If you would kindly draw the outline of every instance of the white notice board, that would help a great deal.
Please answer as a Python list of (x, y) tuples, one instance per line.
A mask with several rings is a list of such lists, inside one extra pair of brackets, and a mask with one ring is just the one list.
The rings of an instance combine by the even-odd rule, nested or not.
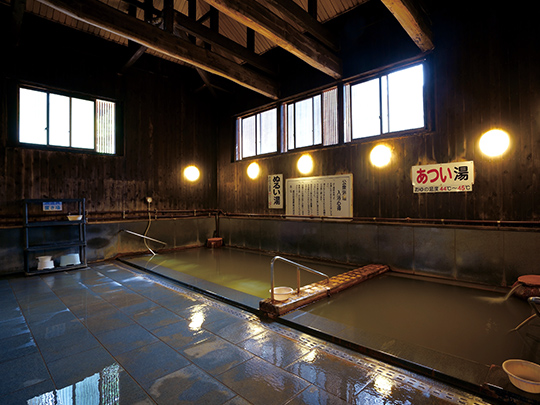
[(331, 217), (352, 217), (352, 174), (346, 174), (344, 175), (326, 176), (303, 178), (286, 179), (286, 215), (316, 216)]

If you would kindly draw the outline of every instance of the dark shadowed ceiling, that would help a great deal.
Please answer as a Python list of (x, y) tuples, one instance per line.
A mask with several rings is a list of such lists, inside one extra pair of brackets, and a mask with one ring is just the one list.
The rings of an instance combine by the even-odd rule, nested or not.
[(25, 11), (33, 14), (132, 48), (132, 55), (124, 68), (128, 68), (144, 53), (194, 67), (205, 83), (210, 86), (211, 74), (220, 76), (272, 99), (277, 99), (279, 95), (275, 66), (265, 53), (272, 48), (279, 47), (295, 56), (312, 67), (334, 79), (341, 79), (342, 71), (338, 41), (326, 27), (324, 23), (368, 1), (381, 1), (394, 16), (417, 46), (423, 51), (432, 50), (431, 34), (422, 9), (412, 0), (173, 0), (3, 0), (11, 5), (14, 23), (14, 27), (21, 26)]

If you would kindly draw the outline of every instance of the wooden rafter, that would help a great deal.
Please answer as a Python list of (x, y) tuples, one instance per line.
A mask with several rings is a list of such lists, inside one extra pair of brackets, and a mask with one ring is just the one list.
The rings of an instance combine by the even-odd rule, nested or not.
[(189, 64), (206, 71), (228, 79), (244, 87), (248, 88), (273, 99), (278, 99), (278, 88), (276, 83), (271, 79), (235, 63), (230, 60), (210, 51), (200, 47), (151, 25), (128, 15), (96, 0), (38, 0), (38, 1), (74, 18), (133, 41), (170, 57)]
[[(293, 1), (289, 0), (259, 0), (259, 2), (270, 10), (275, 14), (280, 16), (291, 23), (296, 25), (311, 35), (333, 51), (337, 51), (338, 49), (337, 41), (333, 34), (323, 25)], [(312, 2), (316, 5), (316, 1)], [(316, 14), (316, 6), (314, 11)]]
[(223, 13), (264, 36), (282, 48), (293, 54), (315, 68), (336, 79), (340, 79), (342, 75), (342, 67), (341, 60), (325, 47), (317, 41), (302, 34), (288, 23), (275, 14), (270, 12), (261, 4), (256, 1), (230, 0), (204, 0), (208, 3), (216, 8)]
[(421, 50), (425, 52), (434, 49), (434, 45), (431, 38), (431, 31), (418, 10), (414, 7), (410, 1), (406, 0), (382, 0), (382, 2), (394, 16), (412, 39)]
[(275, 75), (275, 68), (273, 68), (272, 63), (265, 58), (243, 47), (234, 41), (224, 36), (197, 22), (181, 13), (177, 12), (175, 15), (175, 22), (179, 29), (186, 31), (189, 34), (197, 37), (203, 41), (227, 51), (231, 55), (269, 74)]

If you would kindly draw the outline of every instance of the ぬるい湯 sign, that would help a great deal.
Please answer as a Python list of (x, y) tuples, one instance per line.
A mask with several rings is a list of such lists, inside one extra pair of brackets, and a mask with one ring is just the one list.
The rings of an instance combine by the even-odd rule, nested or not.
[(283, 209), (283, 174), (274, 174), (268, 176), (268, 209)]

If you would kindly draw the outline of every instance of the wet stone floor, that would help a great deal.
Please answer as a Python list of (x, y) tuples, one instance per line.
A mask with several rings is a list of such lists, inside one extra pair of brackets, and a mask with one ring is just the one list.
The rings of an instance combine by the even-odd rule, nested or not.
[(116, 262), (93, 264), (87, 269), (30, 276), (0, 278), (0, 404), (54, 405), (85, 404), (273, 404), (485, 404), (489, 402), (454, 388), (328, 343), (273, 322), (262, 321), (254, 315), (187, 290), (172, 283), (130, 268)]

